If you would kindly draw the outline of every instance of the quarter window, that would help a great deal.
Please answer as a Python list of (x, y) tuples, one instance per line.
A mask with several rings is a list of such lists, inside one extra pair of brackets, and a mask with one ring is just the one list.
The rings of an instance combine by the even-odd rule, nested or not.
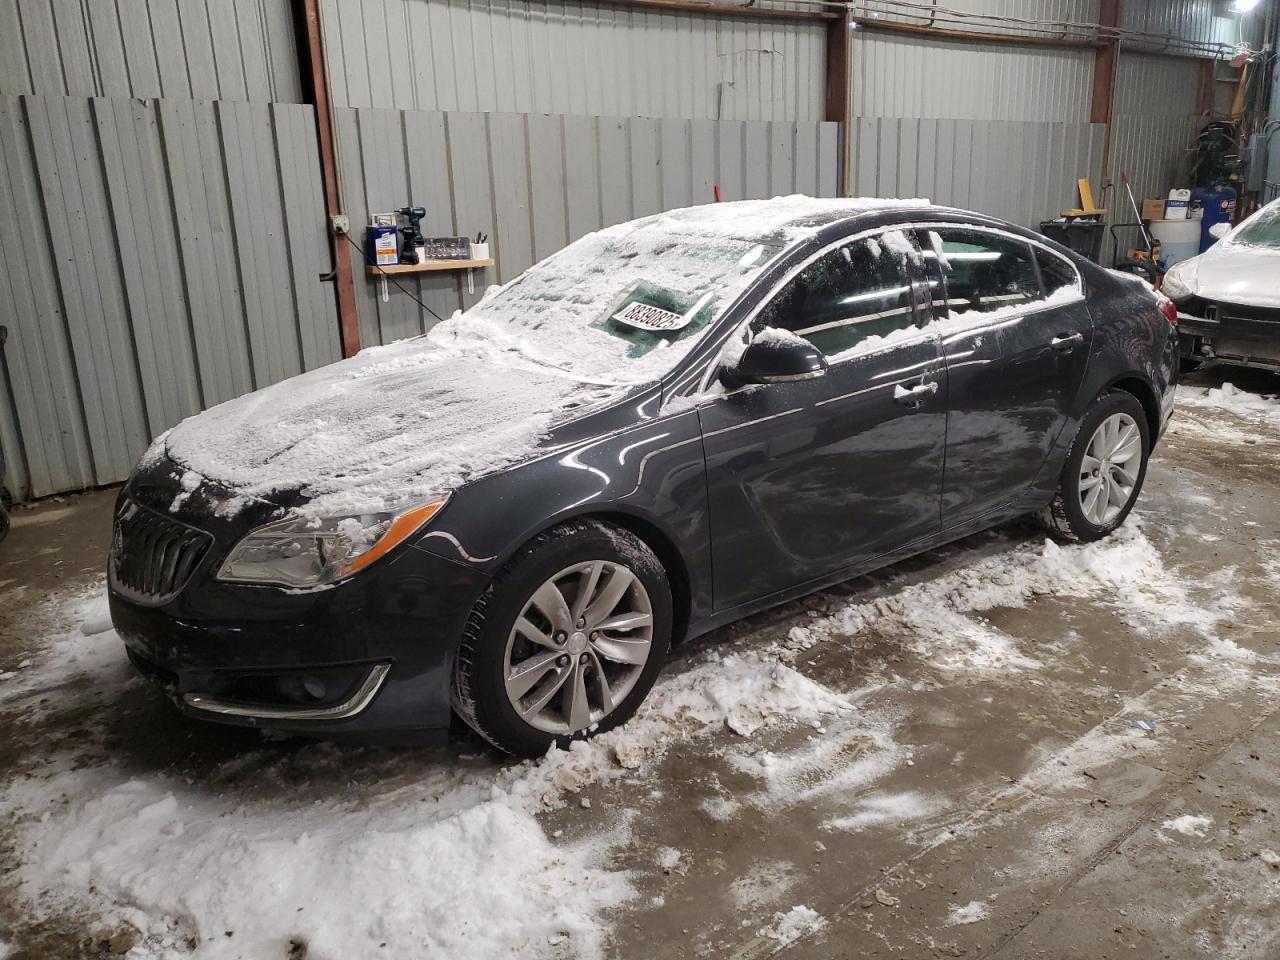
[[(989, 312), (1006, 307), (1029, 303), (1043, 298), (1030, 245), (1022, 241), (974, 230), (947, 228), (938, 228), (929, 233), (931, 252), (937, 258), (946, 281), (946, 306), (950, 312)], [(935, 297), (935, 308), (939, 306)]]
[(1050, 295), (1065, 287), (1074, 287), (1077, 283), (1077, 277), (1074, 268), (1061, 257), (1042, 249), (1036, 249), (1035, 253), (1046, 295)]
[(829, 357), (834, 357), (870, 340), (913, 325), (915, 316), (908, 258), (916, 252), (909, 239), (899, 230), (857, 241), (828, 253), (803, 270), (757, 315), (752, 328), (753, 335), (768, 326), (788, 330), (804, 338)]

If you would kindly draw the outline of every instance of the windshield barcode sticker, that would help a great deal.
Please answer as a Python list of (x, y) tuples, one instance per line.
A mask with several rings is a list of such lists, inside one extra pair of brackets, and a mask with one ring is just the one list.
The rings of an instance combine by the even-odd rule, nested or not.
[(652, 331), (668, 331), (679, 330), (690, 323), (692, 315), (681, 315), (639, 302), (634, 301), (612, 316), (615, 321), (637, 329)]

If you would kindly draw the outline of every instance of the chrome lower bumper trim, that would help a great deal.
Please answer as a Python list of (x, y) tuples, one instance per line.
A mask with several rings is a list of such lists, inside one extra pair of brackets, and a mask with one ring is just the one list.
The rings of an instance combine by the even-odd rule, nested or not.
[(195, 693), (184, 694), (183, 701), (186, 706), (192, 709), (229, 716), (265, 720), (339, 720), (352, 718), (367, 708), (380, 689), (390, 669), (390, 664), (377, 664), (372, 667), (364, 680), (349, 698), (341, 703), (321, 708), (256, 706), (222, 700)]

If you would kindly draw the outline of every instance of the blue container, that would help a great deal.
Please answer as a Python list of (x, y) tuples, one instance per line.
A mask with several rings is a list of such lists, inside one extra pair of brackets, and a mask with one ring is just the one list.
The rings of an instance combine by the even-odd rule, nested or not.
[(1192, 195), (1192, 199), (1199, 202), (1203, 213), (1201, 228), (1200, 253), (1207, 250), (1218, 240), (1210, 234), (1211, 228), (1220, 222), (1230, 225), (1234, 218), (1238, 196), (1237, 191), (1223, 182), (1219, 181), (1210, 186), (1197, 188)]
[(399, 261), (399, 249), (398, 232), (396, 226), (386, 226), (372, 225), (366, 228), (366, 259), (368, 264), (387, 266), (396, 265)]

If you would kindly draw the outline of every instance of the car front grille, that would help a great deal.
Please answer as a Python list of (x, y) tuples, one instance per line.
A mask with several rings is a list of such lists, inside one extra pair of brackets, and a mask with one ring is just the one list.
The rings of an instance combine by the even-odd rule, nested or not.
[(139, 601), (150, 604), (162, 604), (181, 592), (212, 543), (212, 537), (207, 533), (182, 524), (126, 499), (116, 515), (111, 554), (111, 570), (113, 585), (121, 592)]

